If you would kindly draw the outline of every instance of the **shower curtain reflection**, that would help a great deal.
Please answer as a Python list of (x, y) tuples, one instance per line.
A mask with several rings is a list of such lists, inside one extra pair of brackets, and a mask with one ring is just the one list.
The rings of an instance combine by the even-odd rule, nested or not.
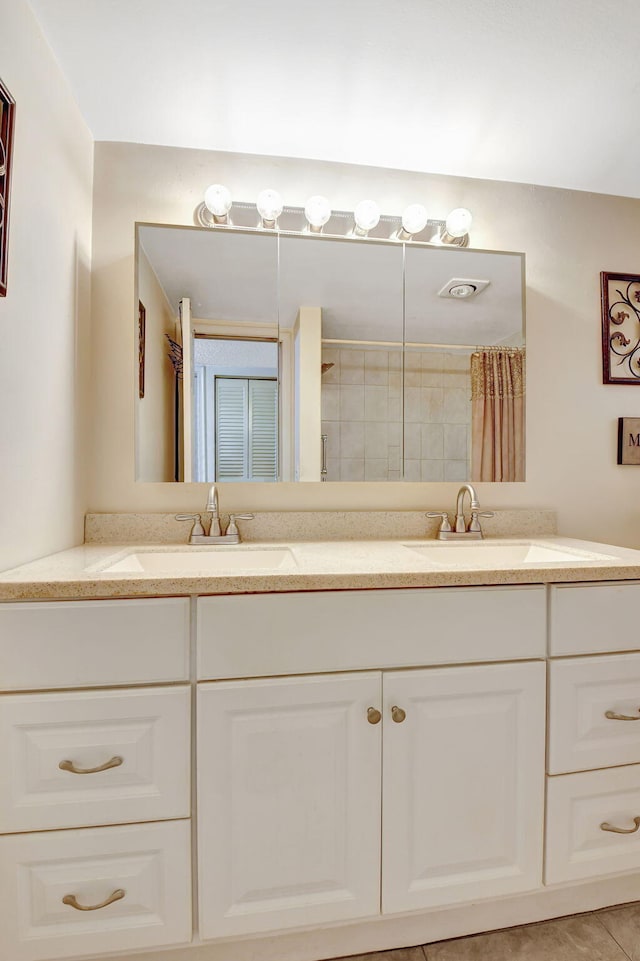
[(471, 358), (472, 400), (472, 464), (471, 479), (478, 481), (525, 481), (525, 350), (520, 348), (485, 348), (474, 353)]

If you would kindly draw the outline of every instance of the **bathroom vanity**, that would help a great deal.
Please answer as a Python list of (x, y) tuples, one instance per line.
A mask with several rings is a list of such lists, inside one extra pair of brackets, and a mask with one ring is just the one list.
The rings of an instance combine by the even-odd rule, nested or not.
[(0, 576), (0, 637), (0, 924), (3, 961), (123, 956), (175, 946), (162, 957), (206, 961), (240, 961), (259, 956), (305, 961), (419, 943), (640, 898), (640, 736), (640, 656), (634, 625), (640, 596), (640, 552), (553, 538), (536, 538), (539, 549), (563, 550), (575, 561), (534, 561), (501, 569), (427, 566), (413, 541), (289, 545), (292, 561), (278, 570), (173, 576), (112, 570), (133, 548), (81, 548)]

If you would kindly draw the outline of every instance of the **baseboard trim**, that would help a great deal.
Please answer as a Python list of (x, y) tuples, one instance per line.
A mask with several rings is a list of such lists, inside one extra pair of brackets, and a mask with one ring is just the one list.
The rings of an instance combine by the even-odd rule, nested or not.
[(418, 945), (595, 910), (609, 906), (640, 900), (640, 874), (633, 874), (543, 888), (527, 894), (478, 901), (416, 913), (385, 917), (248, 938), (193, 943), (185, 946), (132, 954), (86, 956), (81, 961), (107, 961), (107, 957), (125, 961), (262, 961), (318, 961)]

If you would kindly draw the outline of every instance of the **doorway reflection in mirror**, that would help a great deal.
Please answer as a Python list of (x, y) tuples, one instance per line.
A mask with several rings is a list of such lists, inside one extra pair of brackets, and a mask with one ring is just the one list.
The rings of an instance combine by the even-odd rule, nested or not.
[(194, 342), (193, 360), (194, 364), (194, 480), (202, 482), (247, 481), (276, 481), (278, 477), (278, 345), (276, 340), (224, 338), (197, 336)]

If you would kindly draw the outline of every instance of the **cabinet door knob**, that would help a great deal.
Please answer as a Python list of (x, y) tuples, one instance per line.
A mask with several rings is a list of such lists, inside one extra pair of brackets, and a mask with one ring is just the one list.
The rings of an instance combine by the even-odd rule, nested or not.
[(633, 819), (635, 827), (631, 828), (620, 828), (612, 825), (607, 822), (603, 822), (600, 826), (600, 830), (620, 834), (635, 834), (640, 828), (640, 817), (636, 817)]
[(636, 721), (640, 720), (640, 714), (632, 716), (628, 715), (619, 714), (609, 710), (605, 712), (605, 718), (610, 719), (625, 721)]
[(81, 905), (77, 900), (76, 895), (68, 895), (62, 898), (62, 903), (70, 906), (79, 911), (92, 911), (101, 909), (115, 902), (124, 898), (126, 893), (123, 889), (116, 889), (107, 899), (100, 903), (95, 905)]
[(401, 708), (396, 705), (391, 707), (391, 714), (393, 721), (397, 723), (401, 723), (405, 720), (406, 716), (406, 712)]
[(79, 768), (70, 760), (63, 760), (58, 765), (60, 769), (75, 774), (93, 774), (108, 770), (112, 768), (118, 767), (123, 764), (123, 758), (119, 756), (114, 756), (103, 764), (92, 768)]
[(370, 724), (374, 725), (378, 724), (381, 720), (382, 715), (380, 711), (373, 707), (369, 707), (367, 711), (367, 718)]

